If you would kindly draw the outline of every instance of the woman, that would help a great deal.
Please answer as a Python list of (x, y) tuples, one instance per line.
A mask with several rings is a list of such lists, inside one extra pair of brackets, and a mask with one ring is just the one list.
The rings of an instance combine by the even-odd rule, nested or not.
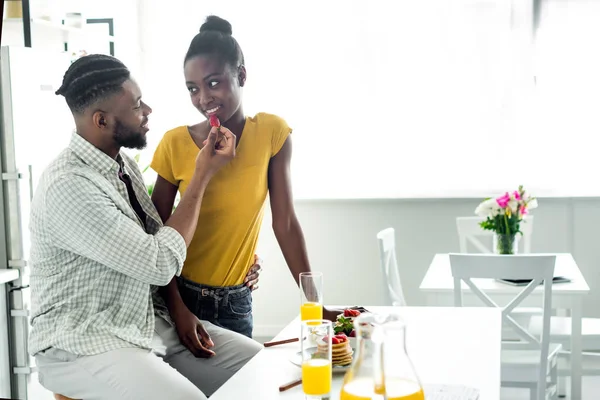
[[(198, 318), (209, 321), (251, 337), (252, 333), (252, 302), (251, 289), (243, 284), (253, 272), (248, 270), (255, 261), (254, 254), (262, 221), (267, 193), (270, 197), (274, 232), (289, 268), (297, 283), (301, 272), (310, 271), (302, 230), (295, 214), (291, 192), (290, 165), (292, 150), (291, 129), (283, 119), (263, 112), (249, 118), (244, 115), (242, 104), (242, 89), (247, 81), (242, 50), (233, 36), (230, 23), (216, 16), (209, 16), (191, 43), (184, 62), (184, 74), (192, 103), (207, 120), (192, 126), (180, 126), (166, 133), (156, 151), (151, 166), (158, 174), (152, 199), (162, 218), (166, 219), (171, 213), (177, 191), (185, 192), (193, 171), (193, 161), (211, 129), (208, 120), (213, 115), (237, 137), (237, 154), (234, 160), (213, 177), (206, 190), (196, 233), (190, 246), (181, 277), (171, 282), (166, 288), (165, 297), (169, 311), (180, 335), (194, 340)], [(335, 319), (336, 310), (324, 310), (324, 318)]]

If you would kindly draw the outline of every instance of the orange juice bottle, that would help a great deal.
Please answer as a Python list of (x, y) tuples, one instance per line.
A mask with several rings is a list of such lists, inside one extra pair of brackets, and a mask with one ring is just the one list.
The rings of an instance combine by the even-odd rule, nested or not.
[(369, 314), (364, 314), (354, 320), (355, 331), (357, 338), (357, 344), (352, 365), (345, 377), (341, 392), (340, 400), (425, 400), (423, 389), (408, 355), (405, 349), (405, 324), (399, 316), (394, 314), (385, 315)]
[(359, 378), (344, 385), (341, 394), (340, 400), (363, 400), (384, 399), (384, 394), (387, 400), (424, 400), (424, 394), (422, 389), (418, 383), (409, 381), (398, 380), (387, 382), (385, 386), (375, 386), (372, 378)]

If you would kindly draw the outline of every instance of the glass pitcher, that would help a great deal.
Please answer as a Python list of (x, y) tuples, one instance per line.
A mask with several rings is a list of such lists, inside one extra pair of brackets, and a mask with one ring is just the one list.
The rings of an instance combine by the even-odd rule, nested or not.
[(405, 337), (406, 327), (404, 322), (398, 315), (364, 314), (354, 320), (357, 343), (353, 360), (350, 370), (346, 373), (339, 400), (424, 400), (425, 396), (421, 385), (405, 347)]

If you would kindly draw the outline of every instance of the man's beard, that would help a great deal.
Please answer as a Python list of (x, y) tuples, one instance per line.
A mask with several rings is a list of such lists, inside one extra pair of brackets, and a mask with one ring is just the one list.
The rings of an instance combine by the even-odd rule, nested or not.
[(118, 120), (116, 120), (114, 129), (113, 134), (113, 138), (115, 142), (118, 146), (127, 148), (132, 149), (136, 149), (140, 150), (145, 148), (147, 144), (146, 136), (141, 132), (141, 126), (139, 128), (140, 130), (133, 130), (129, 128), (123, 124)]

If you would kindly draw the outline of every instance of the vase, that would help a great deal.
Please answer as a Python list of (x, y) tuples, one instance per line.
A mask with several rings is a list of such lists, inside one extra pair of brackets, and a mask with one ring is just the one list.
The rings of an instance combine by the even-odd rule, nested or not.
[(494, 234), (493, 239), (493, 248), (495, 254), (517, 254), (518, 252), (519, 236), (516, 234)]

